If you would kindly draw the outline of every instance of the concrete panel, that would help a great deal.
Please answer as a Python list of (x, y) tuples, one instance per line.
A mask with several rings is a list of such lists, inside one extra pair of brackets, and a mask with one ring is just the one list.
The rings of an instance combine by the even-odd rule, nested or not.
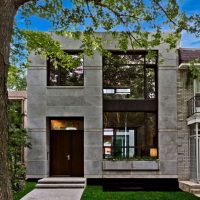
[(30, 96), (32, 99), (32, 96), (39, 96), (46, 95), (46, 87), (39, 86), (35, 86), (31, 85), (33, 86), (28, 86), (27, 94), (28, 100), (29, 101)]
[(45, 103), (46, 105), (46, 96), (42, 95), (36, 95), (32, 96), (28, 96), (28, 105), (34, 104), (38, 104), (39, 107), (39, 103), (40, 104), (44, 103), (43, 104)]
[(169, 160), (165, 160), (167, 161), (160, 161), (160, 173), (164, 175), (177, 175), (177, 161), (171, 160), (173, 161)]
[(171, 49), (170, 51), (166, 51), (167, 47), (166, 45), (166, 48), (162, 47), (163, 48), (159, 48), (159, 52), (160, 56), (159, 57), (159, 61), (163, 61), (158, 65), (161, 66), (170, 66), (168, 67), (172, 66), (176, 67), (178, 63), (177, 62), (177, 54), (176, 50)]
[(48, 86), (46, 92), (47, 97), (51, 96), (55, 96), (53, 97), (58, 96), (83, 96), (84, 94), (84, 87), (80, 88), (81, 87), (76, 88), (78, 87), (69, 87), (71, 88), (63, 86), (62, 88), (62, 86), (60, 87)]
[(30, 161), (36, 160), (38, 161), (42, 161), (46, 160), (47, 156), (45, 144), (39, 145), (35, 144), (37, 145), (32, 145), (31, 149), (28, 150), (28, 154), (27, 154), (29, 162)]
[(97, 86), (101, 87), (102, 85), (102, 70), (85, 70), (84, 75), (85, 76), (84, 79), (85, 77), (84, 81), (85, 81), (84, 83), (85, 87), (90, 86)]
[(85, 160), (84, 163), (84, 174), (87, 175), (98, 175), (102, 174), (102, 161), (100, 160), (95, 160), (97, 161), (93, 160), (92, 161), (90, 160)]
[(34, 54), (36, 53), (32, 53), (29, 55), (29, 59), (31, 63), (30, 62), (30, 66), (46, 66), (47, 62), (46, 63), (46, 58), (44, 56), (36, 55)]
[(102, 136), (103, 138), (102, 132), (89, 132), (85, 131), (84, 134), (84, 146), (91, 146), (89, 145), (97, 146), (101, 146), (102, 149)]
[(84, 95), (89, 96), (102, 96), (102, 92), (103, 90), (102, 86), (94, 87), (96, 86), (86, 86), (88, 87), (84, 88)]
[(98, 52), (94, 52), (94, 55), (92, 56), (84, 56), (84, 66), (89, 66), (102, 67), (102, 55)]
[(177, 132), (173, 131), (165, 131), (167, 132), (162, 131), (164, 132), (159, 132), (159, 159), (162, 160), (177, 160)]
[(172, 115), (173, 114), (169, 115), (167, 115), (161, 116), (159, 113), (158, 124), (159, 125), (158, 128), (161, 129), (176, 129), (177, 127), (177, 117)]
[(86, 110), (84, 110), (85, 114), (85, 116), (94, 117), (102, 117), (103, 113), (103, 107), (101, 106), (88, 106), (83, 108)]
[(51, 117), (54, 116), (64, 116), (68, 117), (77, 116), (84, 116), (84, 107), (82, 106), (47, 106), (46, 115), (47, 116)]
[(103, 169), (106, 170), (129, 170), (150, 171), (159, 170), (159, 161), (103, 161)]
[(85, 146), (84, 149), (84, 160), (102, 160), (102, 145), (98, 146)]
[(97, 117), (89, 118), (89, 116), (86, 116), (85, 119), (85, 129), (101, 129), (103, 126), (102, 117), (101, 116)]
[(28, 118), (27, 120), (28, 128), (31, 129), (37, 128), (42, 129), (40, 128), (46, 129), (46, 118), (44, 116), (40, 116), (40, 117), (33, 118), (32, 116), (32, 118)]
[(44, 86), (42, 85), (46, 86), (47, 84), (46, 70), (30, 70), (29, 68), (27, 75), (27, 81), (29, 86), (34, 85), (39, 85)]
[[(161, 68), (159, 68), (159, 75), (158, 73), (159, 81), (159, 89), (165, 87), (163, 88), (168, 87), (172, 89), (174, 88), (175, 90), (173, 91), (175, 95), (176, 93), (176, 87), (173, 86), (176, 86), (177, 77), (176, 76), (176, 67), (175, 70), (161, 70)], [(165, 91), (164, 95), (165, 93), (165, 95), (168, 94), (174, 94), (168, 91)]]
[(35, 118), (38, 117), (45, 116), (46, 112), (46, 102), (38, 102), (38, 104), (32, 104), (28, 103), (28, 107), (27, 114), (28, 118), (33, 118), (31, 117)]
[[(32, 130), (31, 133), (29, 130), (29, 136), (31, 140), (31, 145), (34, 147), (36, 145), (44, 146), (45, 148), (46, 142), (46, 132), (44, 129), (43, 132), (35, 131)], [(32, 151), (32, 149), (29, 149), (29, 151)]]
[(167, 131), (159, 131), (159, 145), (166, 145), (170, 144), (176, 146), (177, 146), (177, 132), (175, 131), (169, 131), (165, 130)]
[(159, 159), (162, 160), (177, 160), (177, 155), (178, 157), (177, 152), (177, 146), (176, 146), (172, 144), (168, 144), (166, 145), (159, 145)]
[(72, 38), (66, 36), (66, 37), (59, 36), (53, 33), (51, 33), (51, 35), (55, 41), (56, 40), (59, 41), (61, 45), (61, 49), (62, 48), (66, 50), (80, 50), (81, 42), (82, 41), (72, 39)]
[(85, 97), (81, 96), (59, 96), (58, 98), (54, 96), (53, 97), (49, 96), (47, 98), (47, 106), (58, 106), (56, 105), (61, 106), (83, 106), (87, 105), (87, 106), (91, 105), (89, 103), (85, 101)]
[[(176, 117), (177, 113), (177, 103), (176, 99), (177, 101), (176, 95), (167, 95), (169, 96), (163, 95), (164, 96), (160, 96), (159, 101), (160, 115), (163, 110), (166, 114), (166, 115), (170, 114), (165, 112), (168, 112), (173, 113)], [(162, 114), (164, 114), (163, 112)]]
[(85, 104), (87, 105), (94, 106), (98, 105), (96, 106), (101, 106), (103, 101), (102, 100), (102, 96), (85, 96)]
[(47, 175), (46, 169), (47, 167), (47, 161), (28, 161), (27, 164), (27, 176), (33, 176), (35, 175), (39, 177), (39, 176), (44, 177), (46, 175)]
[(132, 162), (130, 161), (103, 161), (103, 170), (132, 170)]

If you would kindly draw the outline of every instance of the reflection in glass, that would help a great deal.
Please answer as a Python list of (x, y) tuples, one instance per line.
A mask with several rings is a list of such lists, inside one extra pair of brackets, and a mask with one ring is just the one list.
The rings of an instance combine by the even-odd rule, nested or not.
[(104, 112), (104, 158), (123, 158), (146, 157), (150, 157), (150, 148), (157, 148), (157, 142), (156, 119), (156, 113), (131, 112)]
[(83, 130), (83, 123), (82, 119), (52, 119), (51, 122), (51, 130)]
[(49, 66), (48, 85), (53, 86), (82, 86), (84, 82), (84, 73), (83, 62), (83, 58), (78, 56), (78, 54), (74, 54), (71, 56), (75, 59), (77, 59), (77, 67), (71, 68), (70, 68), (67, 66), (63, 67), (58, 65), (59, 66), (54, 66), (54, 64), (55, 60), (50, 60), (49, 62)]
[(146, 54), (141, 52), (141, 54), (133, 52), (134, 53), (121, 54), (113, 53), (112, 56), (104, 58), (103, 75), (104, 99), (143, 99), (156, 98), (156, 75), (155, 77), (156, 69), (156, 64), (152, 60), (147, 66), (145, 58)]

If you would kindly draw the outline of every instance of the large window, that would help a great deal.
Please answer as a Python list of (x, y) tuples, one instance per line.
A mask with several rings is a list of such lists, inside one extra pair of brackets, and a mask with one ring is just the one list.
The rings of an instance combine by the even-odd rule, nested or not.
[(74, 59), (77, 59), (77, 66), (76, 66), (72, 68), (68, 66), (62, 66), (58, 65), (56, 66), (54, 65), (55, 61), (55, 59), (49, 59), (47, 63), (48, 69), (47, 77), (48, 83), (46, 83), (50, 86), (83, 86), (84, 82), (84, 75), (83, 62), (83, 58), (79, 56), (78, 52), (72, 53), (67, 52), (69, 53), (67, 54), (71, 54)]
[(157, 117), (156, 113), (134, 112), (104, 112), (104, 158), (138, 158), (157, 157), (157, 127), (156, 125)]
[(147, 54), (147, 52), (139, 52), (135, 52), (123, 53), (116, 52), (112, 53), (112, 55), (108, 57), (104, 57), (103, 76), (103, 87), (104, 99), (155, 99), (157, 95), (156, 75), (157, 69), (157, 51), (154, 52), (155, 55), (150, 57)]
[(106, 159), (149, 159), (150, 157), (157, 158), (158, 154), (157, 107), (157, 56), (158, 52), (156, 51), (151, 52), (151, 56), (145, 51), (132, 51), (127, 53), (117, 52), (112, 52), (111, 56), (104, 57), (103, 66), (103, 91), (104, 99), (103, 103), (104, 117), (104, 133), (103, 137), (104, 157)]

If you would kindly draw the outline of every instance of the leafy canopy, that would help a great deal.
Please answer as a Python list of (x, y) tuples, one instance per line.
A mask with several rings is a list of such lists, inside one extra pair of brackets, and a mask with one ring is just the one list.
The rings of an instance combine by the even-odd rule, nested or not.
[[(180, 34), (183, 30), (200, 35), (200, 18), (199, 14), (192, 15), (188, 15), (180, 10), (177, 0), (93, 0), (72, 0), (68, 1), (58, 0), (30, 0), (22, 6), (19, 12), (26, 25), (31, 24), (30, 17), (35, 16), (46, 19), (50, 22), (51, 26), (50, 30), (60, 35), (66, 35), (83, 41), (81, 47), (85, 54), (92, 54), (93, 50), (103, 51), (103, 42), (98, 34), (94, 35), (94, 32), (104, 31), (111, 32), (112, 36), (118, 41), (118, 45), (121, 50), (126, 51), (129, 43), (130, 43), (133, 48), (142, 48), (149, 49), (164, 42), (169, 44), (169, 48), (174, 48), (178, 39), (180, 39)], [(29, 50), (34, 50), (38, 53), (52, 57), (57, 57), (61, 60), (64, 59), (64, 63), (71, 59), (70, 55), (66, 60), (63, 56), (58, 43), (51, 41), (51, 38), (48, 33), (42, 33), (17, 29), (20, 34), (18, 41), (22, 41), (26, 40), (28, 44)], [(166, 30), (170, 30), (170, 33), (166, 35), (161, 34)]]

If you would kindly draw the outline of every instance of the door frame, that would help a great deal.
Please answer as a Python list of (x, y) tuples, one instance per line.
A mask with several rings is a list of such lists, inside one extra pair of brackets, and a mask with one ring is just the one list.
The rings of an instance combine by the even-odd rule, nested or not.
[[(77, 132), (82, 132), (82, 157), (81, 155), (82, 159), (82, 163), (81, 167), (82, 167), (81, 171), (82, 171), (81, 175), (78, 177), (84, 177), (84, 117), (64, 117), (60, 116), (62, 117), (48, 117), (48, 121), (49, 135), (49, 151), (48, 155), (49, 163), (49, 175), (52, 176), (59, 176), (57, 177), (64, 176), (68, 176), (68, 175), (52, 175), (51, 170), (52, 172), (51, 165), (51, 158), (52, 160), (51, 154), (52, 156), (51, 151), (52, 150), (51, 147), (52, 143), (51, 138), (51, 134), (53, 130), (51, 130), (51, 120), (74, 120), (72, 119), (77, 120), (81, 120), (83, 124), (83, 130), (77, 130)], [(74, 172), (70, 172), (72, 173), (69, 175), (69, 177), (77, 177), (73, 175), (74, 173)], [(73, 154), (72, 150), (73, 151), (71, 147), (71, 151)], [(72, 138), (71, 141), (72, 143)], [(71, 165), (72, 167), (72, 162)], [(75, 130), (74, 132), (76, 132)], [(72, 134), (71, 132), (70, 134)]]

